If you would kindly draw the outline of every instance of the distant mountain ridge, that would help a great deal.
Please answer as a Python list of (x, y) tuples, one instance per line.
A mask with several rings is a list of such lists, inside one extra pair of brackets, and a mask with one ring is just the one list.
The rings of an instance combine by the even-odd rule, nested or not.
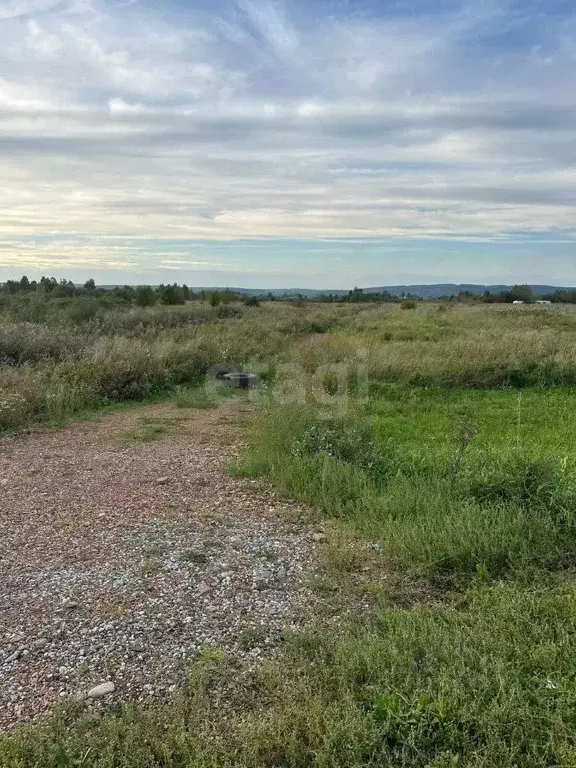
[[(391, 286), (379, 288), (375, 288), (363, 289), (367, 292), (378, 292), (387, 291), (393, 295), (411, 294), (425, 298), (438, 298), (444, 296), (456, 295), (462, 292), (468, 292), (474, 294), (480, 295), (488, 291), (492, 294), (498, 294), (512, 289), (513, 285), (491, 285), (469, 284), (433, 284), (429, 285), (417, 285)], [(559, 286), (543, 285), (529, 285), (535, 295), (541, 295), (552, 294), (558, 290), (571, 290), (568, 288)]]
[[(426, 299), (435, 299), (458, 294), (464, 292), (481, 295), (488, 291), (492, 294), (497, 294), (511, 289), (513, 285), (493, 285), (437, 283), (439, 284), (413, 284), (371, 287), (362, 288), (364, 293), (382, 293), (387, 292), (394, 296), (409, 295)], [(229, 290), (235, 293), (246, 295), (285, 297), (301, 296), (307, 298), (312, 298), (322, 295), (330, 294), (334, 296), (343, 296), (349, 293), (349, 289), (333, 289), (285, 288), (277, 289), (242, 288), (227, 286), (191, 286), (191, 290), (197, 293), (202, 290), (207, 292)], [(543, 295), (552, 294), (557, 291), (576, 290), (576, 288), (564, 286), (540, 285), (529, 285), (535, 295)], [(111, 289), (122, 287), (118, 285), (103, 285), (102, 288)]]
[[(410, 295), (428, 299), (440, 298), (445, 296), (456, 295), (461, 292), (468, 292), (479, 295), (483, 294), (487, 291), (496, 294), (512, 289), (512, 285), (449, 284), (448, 284), (414, 284), (387, 286), (369, 287), (362, 289), (364, 293), (382, 293), (387, 292), (395, 296)], [(241, 294), (284, 296), (294, 296), (299, 295), (310, 298), (325, 294), (330, 294), (338, 296), (348, 294), (349, 290), (311, 289), (288, 288), (284, 289), (264, 289), (230, 288), (230, 290)], [(535, 295), (553, 294), (556, 290), (571, 290), (564, 286), (538, 285), (530, 285)], [(215, 288), (194, 288), (193, 291), (204, 290), (225, 290), (221, 287)]]

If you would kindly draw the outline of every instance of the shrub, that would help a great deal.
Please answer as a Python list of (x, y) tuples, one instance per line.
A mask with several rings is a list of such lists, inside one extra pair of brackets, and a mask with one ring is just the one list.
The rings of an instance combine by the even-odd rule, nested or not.
[(239, 318), (243, 316), (243, 312), (240, 306), (235, 306), (226, 303), (218, 305), (216, 314), (219, 319), (224, 319)]
[(137, 287), (135, 291), (135, 304), (139, 307), (146, 307), (153, 306), (157, 300), (157, 294), (151, 286), (143, 285)]
[(469, 469), (471, 476), (469, 482), (469, 490), (471, 497), (481, 502), (496, 502), (513, 503), (530, 510), (545, 509), (557, 514), (560, 518), (572, 521), (576, 510), (576, 488), (570, 478), (562, 471), (560, 463), (551, 457), (544, 458), (527, 456), (517, 451), (503, 459), (489, 462), (485, 461)]
[(61, 329), (26, 322), (24, 323), (0, 325), (0, 365), (18, 365), (35, 363), (47, 360), (61, 360), (74, 357), (78, 352), (82, 340)]
[(294, 456), (307, 457), (322, 454), (336, 461), (350, 464), (365, 470), (370, 474), (379, 477), (386, 469), (385, 459), (374, 440), (373, 431), (369, 424), (360, 422), (356, 423), (334, 420), (322, 420), (314, 423), (306, 429), (300, 437), (293, 443), (292, 452)]
[(174, 284), (159, 287), (158, 291), (161, 303), (168, 306), (180, 305), (185, 303), (184, 293), (181, 287), (174, 283)]
[(209, 303), (211, 307), (217, 307), (222, 302), (222, 298), (219, 292), (211, 292), (208, 296), (208, 303)]
[(66, 310), (66, 314), (70, 321), (75, 324), (79, 324), (86, 323), (93, 319), (98, 313), (99, 309), (99, 305), (97, 300), (85, 298), (79, 298), (73, 300), (68, 306)]

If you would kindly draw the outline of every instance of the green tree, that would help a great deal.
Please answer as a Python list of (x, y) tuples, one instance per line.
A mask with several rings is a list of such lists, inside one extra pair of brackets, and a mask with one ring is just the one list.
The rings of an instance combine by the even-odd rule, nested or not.
[(135, 290), (133, 286), (127, 285), (122, 286), (115, 289), (114, 294), (119, 298), (131, 303), (135, 297)]
[(533, 292), (529, 285), (514, 285), (510, 292), (511, 300), (514, 301), (523, 301), (529, 304), (533, 299)]
[(356, 286), (355, 288), (348, 293), (347, 300), (351, 302), (360, 302), (365, 300), (364, 291)]
[(84, 285), (84, 289), (88, 291), (94, 291), (96, 287), (94, 279), (91, 278), (86, 281)]
[(54, 296), (60, 298), (69, 298), (75, 295), (76, 291), (76, 287), (72, 281), (67, 281), (66, 279), (62, 279), (54, 288), (53, 293)]
[(135, 302), (138, 307), (146, 307), (154, 305), (156, 303), (157, 297), (155, 290), (149, 285), (141, 285), (136, 288), (135, 293)]
[(160, 286), (159, 291), (162, 304), (169, 305), (174, 305), (183, 304), (185, 301), (182, 289), (175, 283), (171, 285)]
[(221, 297), (219, 292), (216, 291), (212, 292), (208, 295), (208, 301), (210, 305), (210, 306), (214, 307), (218, 306), (221, 302)]
[(53, 277), (49, 278), (42, 276), (39, 285), (39, 289), (46, 293), (50, 293), (56, 288), (58, 284), (56, 278)]

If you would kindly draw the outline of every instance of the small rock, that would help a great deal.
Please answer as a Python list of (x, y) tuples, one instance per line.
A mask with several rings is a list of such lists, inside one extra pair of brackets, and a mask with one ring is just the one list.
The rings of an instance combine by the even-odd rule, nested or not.
[(89, 698), (98, 698), (113, 693), (115, 689), (115, 684), (109, 681), (96, 686), (88, 691), (87, 696)]
[(78, 608), (78, 602), (77, 602), (73, 600), (66, 600), (64, 603), (64, 607), (72, 610)]
[(10, 481), (6, 478), (2, 478), (0, 481), (0, 485), (5, 486), (7, 486), (9, 482)]
[(212, 588), (204, 581), (203, 580), (198, 587), (198, 594), (201, 596), (206, 594), (211, 591)]
[(156, 482), (159, 485), (164, 485), (168, 483), (169, 479), (168, 477), (161, 477), (157, 479)]
[(8, 657), (5, 659), (6, 663), (9, 663), (15, 661), (20, 657), (21, 651), (17, 650)]
[(317, 542), (321, 542), (326, 540), (326, 535), (323, 533), (318, 533), (314, 533), (311, 537), (313, 541)]
[(278, 569), (277, 574), (277, 579), (279, 580), (283, 580), (287, 577), (287, 573), (286, 569), (282, 566)]
[(48, 640), (45, 638), (39, 638), (33, 642), (32, 645), (33, 650), (39, 650), (43, 648), (48, 644)]

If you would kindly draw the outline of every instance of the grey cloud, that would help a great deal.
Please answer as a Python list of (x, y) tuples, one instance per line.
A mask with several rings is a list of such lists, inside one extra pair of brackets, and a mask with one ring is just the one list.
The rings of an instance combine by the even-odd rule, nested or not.
[[(277, 3), (244, 0), (240, 10), (217, 21), (190, 8), (190, 23), (178, 26), (152, 8), (119, 8), (104, 1), (66, 18), (58, 8), (36, 18), (32, 26), (9, 20), (0, 33), (9, 57), (0, 85), (0, 159), (4, 183), (0, 193), (0, 234), (60, 232), (156, 237), (177, 235), (199, 238), (389, 236), (492, 238), (519, 231), (574, 230), (574, 183), (576, 108), (568, 103), (559, 84), (576, 75), (576, 60), (559, 48), (549, 71), (537, 60), (526, 60), (522, 69), (513, 57), (499, 79), (489, 59), (471, 62), (463, 57), (463, 41), (500, 21), (505, 9), (479, 15), (443, 11), (439, 16), (396, 20), (352, 18), (306, 25)], [(549, 39), (561, 32), (550, 27)]]

